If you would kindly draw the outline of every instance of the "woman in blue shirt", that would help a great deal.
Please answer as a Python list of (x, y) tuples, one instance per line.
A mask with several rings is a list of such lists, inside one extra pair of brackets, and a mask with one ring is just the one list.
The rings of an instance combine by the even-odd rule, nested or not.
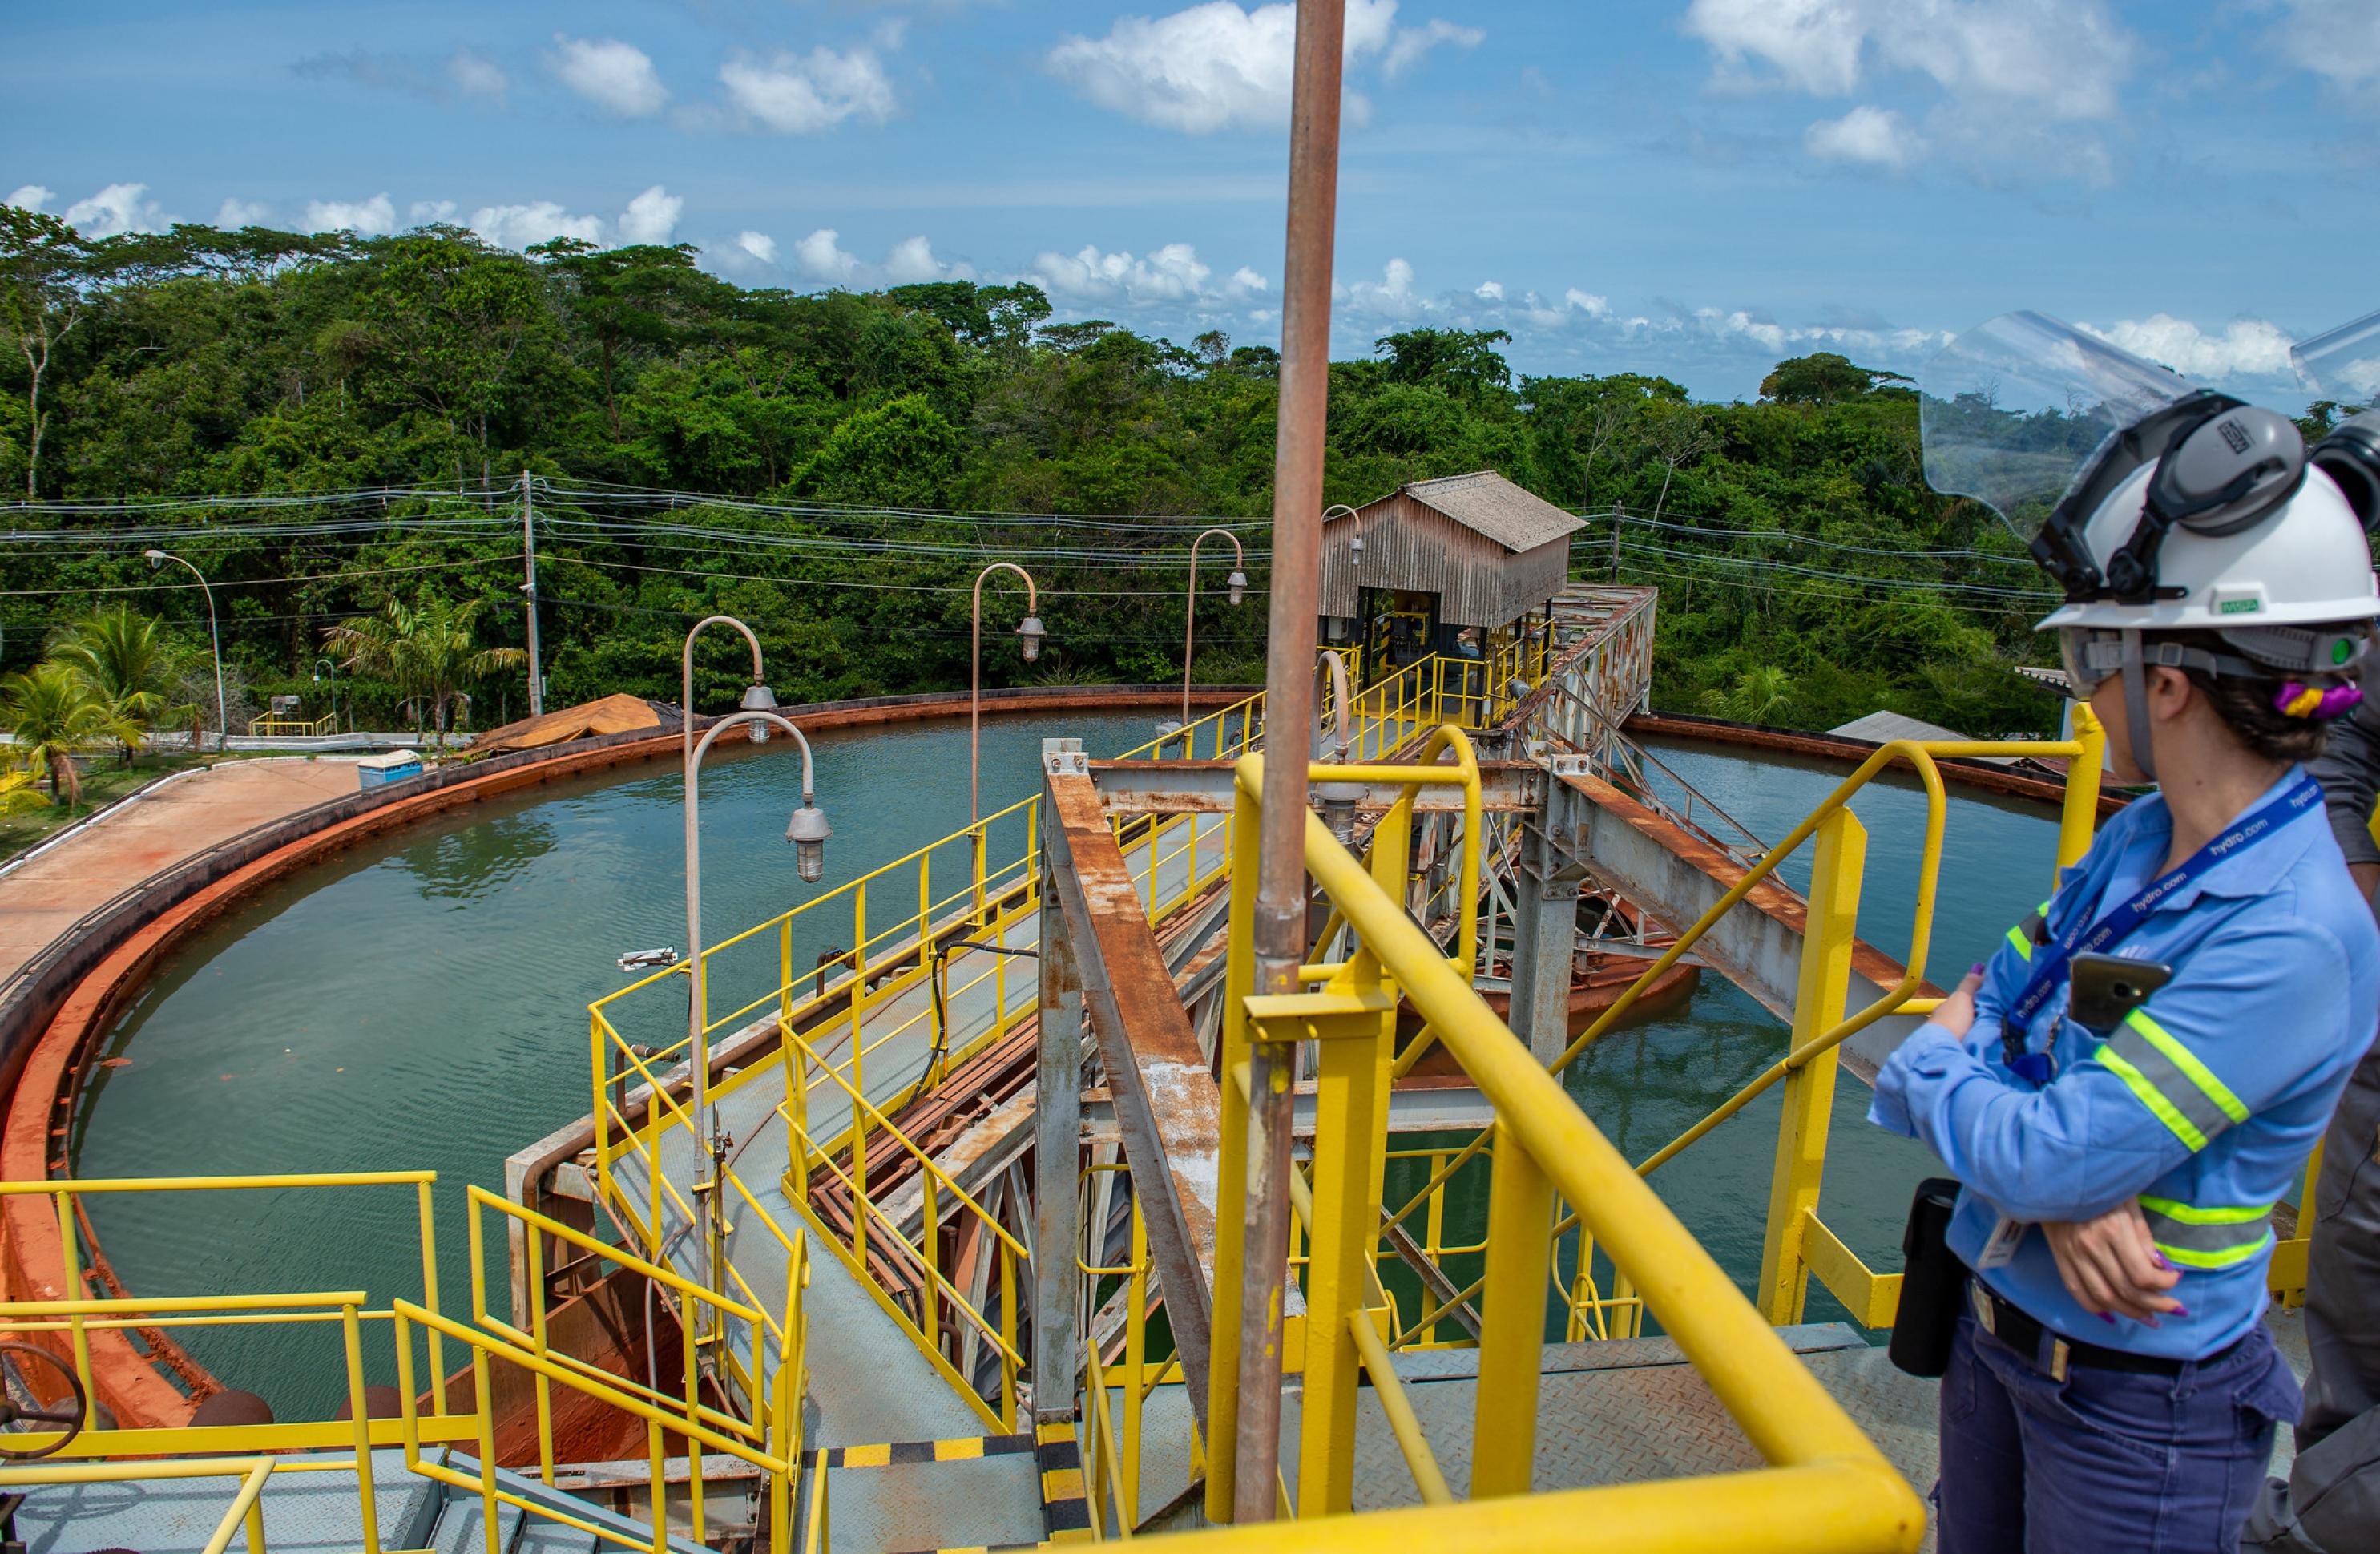
[[(2277, 1421), (2296, 1418), (2299, 1390), (2262, 1324), (2274, 1205), (2293, 1182), (2380, 1019), (2380, 936), (2327, 830), (2319, 792), (2297, 764), (2319, 749), (2324, 721), (2350, 708), (2379, 608), (2359, 515), (2285, 419), (2201, 390), (2093, 342), (2096, 403), (2117, 421), (2032, 543), (2069, 599), (2043, 625), (2059, 629), (2070, 688), (2106, 724), (2117, 780), (2160, 785), (2109, 823), (2054, 894), (1889, 1060), (1878, 1076), (1873, 1120), (1931, 1145), (1962, 1184), (1949, 1244), (1973, 1274), (1942, 1387), (1938, 1545), (1944, 1552), (2231, 1548), (2262, 1481)], [(2006, 487), (1976, 492), (1976, 447), (2022, 438), (2036, 480), (2045, 415), (1960, 395), (1960, 375), (1985, 372), (2005, 396), (2012, 354), (2050, 345), (2067, 367), (2084, 338), (2034, 315), (2012, 315), (1955, 343), (1925, 382), (1929, 476), (2021, 513)], [(2170, 978), (2095, 1031), (2071, 1017), (2068, 965), (2079, 953), (2113, 953), (2168, 968)]]

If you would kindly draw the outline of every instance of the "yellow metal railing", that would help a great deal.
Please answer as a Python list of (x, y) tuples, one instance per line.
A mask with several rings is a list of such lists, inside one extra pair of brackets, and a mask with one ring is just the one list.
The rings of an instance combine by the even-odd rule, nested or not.
[[(1015, 1430), (1018, 1376), (1024, 1363), (1017, 1334), (1018, 1269), (1030, 1256), (1024, 1244), (935, 1160), (817, 1053), (808, 1041), (788, 1026), (783, 1036), (788, 1068), (787, 1100), (778, 1108), (788, 1132), (788, 1161), (783, 1189), (811, 1230), (992, 1429)], [(952, 1223), (971, 1224), (997, 1257), (1001, 1321), (993, 1327), (943, 1267), (942, 1232)], [(866, 1138), (871, 1131), (906, 1156), (919, 1191), (917, 1236), (914, 1242), (868, 1189)], [(818, 1067), (843, 1090), (848, 1108), (849, 1169), (835, 1162), (838, 1141), (813, 1138), (808, 1123), (808, 1070)], [(963, 1324), (997, 1357), (1002, 1384), (996, 1410), (982, 1398), (966, 1373), (943, 1349), (944, 1316), (953, 1327)], [(847, 1235), (838, 1235), (820, 1216), (812, 1193), (812, 1174), (821, 1165), (848, 1196), (852, 1218)], [(872, 1254), (916, 1278), (917, 1311), (905, 1309), (870, 1262)]]
[(268, 716), (251, 719), (248, 732), (252, 736), (317, 736), (337, 733), (335, 715), (326, 714), (321, 718), (310, 720)]
[[(157, 1178), (61, 1178), (0, 1183), (0, 1197), (41, 1196), (51, 1199), (59, 1238), (63, 1291), (79, 1294), (85, 1285), (79, 1204), (87, 1197), (194, 1192), (289, 1191), (322, 1192), (366, 1188), (411, 1187), (416, 1200), (416, 1233), (422, 1303), (432, 1311), (438, 1310), (439, 1292), (432, 1190), (437, 1173), (428, 1171), (364, 1172), (292, 1173)], [(87, 1396), (96, 1396), (91, 1355), (91, 1327), (69, 1316), (65, 1330), (73, 1366)], [(432, 1370), (443, 1375), (443, 1350), (438, 1337), (431, 1336), (428, 1356)], [(204, 1324), (170, 1319), (118, 1325), (143, 1329)], [(385, 1310), (370, 1315), (384, 1321)]]
[[(1468, 1548), (1632, 1548), (1729, 1550), (1771, 1544), (1784, 1528), (1801, 1549), (1914, 1549), (1925, 1526), (1918, 1499), (1649, 1188), (1474, 990), (1470, 976), (1409, 919), (1400, 898), (1415, 785), (1478, 780), (1455, 766), (1375, 766), (1362, 777), (1409, 790), (1378, 829), (1368, 869), (1308, 814), (1305, 847), (1308, 870), (1356, 936), (1360, 948), (1314, 992), (1252, 996), (1252, 934), (1260, 757), (1239, 762), (1237, 840), (1221, 1064), (1226, 1076), (1208, 1425), (1210, 1440), (1238, 1439), (1238, 1352), (1245, 1342), (1280, 1342), (1279, 1313), (1240, 1313), (1241, 1221), (1246, 1177), (1245, 1079), (1255, 1041), (1317, 1045), (1318, 1098), (1296, 1502), (1301, 1523), (1207, 1535), (1219, 1547), (1369, 1549), (1425, 1538)], [(1401, 994), (1417, 1007), (1496, 1110), (1470, 1497), (1500, 1505), (1438, 1506), (1338, 1519), (1351, 1508), (1357, 1378), (1385, 1359), (1355, 1329), (1372, 1320), (1366, 1266), (1378, 1248), (1393, 1012)], [(1583, 1219), (1766, 1460), (1765, 1471), (1528, 1498), (1557, 1196), (1579, 1206)], [(1233, 1506), (1232, 1463), (1220, 1454), (1208, 1464), (1208, 1512), (1220, 1520)], [(1438, 1471), (1417, 1429), (1397, 1428), (1419, 1487), (1429, 1493)]]
[[(1772, 846), (1552, 1062), (1557, 1073), (1606, 1034), (1656, 981), (1804, 843), (1817, 839), (1794, 1025), (1786, 1053), (1694, 1125), (1635, 1168), (1647, 1175), (1780, 1082), (1788, 1087), (1767, 1230), (1758, 1305), (1776, 1323), (1800, 1321), (1811, 1271), (1868, 1326), (1888, 1325), (1899, 1277), (1868, 1271), (1816, 1216), (1839, 1047), (1842, 1042), (1889, 1014), (1925, 1013), (1932, 1004), (1915, 996), (1925, 979), (1947, 814), (1947, 798), (1937, 759), (2027, 754), (2069, 759), (2057, 858), (2063, 869), (2088, 849), (2096, 813), (2104, 734), (2082, 708), (2075, 739), (2064, 742), (1896, 741), (1877, 749), (1796, 828)], [(1904, 762), (1918, 777), (1927, 802), (1911, 941), (1901, 977), (1866, 1008), (1845, 1014), (1866, 833), (1846, 806), (1881, 772)], [(1632, 1281), (1621, 1271), (1609, 1298), (1593, 1294), (1592, 1241), (1581, 1239), (1572, 1308), (1606, 1314), (1608, 1336), (1633, 1336), (1642, 1306)], [(1422, 1187), (1387, 1219), (1392, 1227), (1439, 1201), (1456, 1172), (1492, 1147), (1492, 1128), (1446, 1158)], [(1485, 1274), (1412, 1324), (1427, 1343), (1446, 1317), (1479, 1293)], [(1557, 1222), (1557, 1235), (1579, 1229), (1582, 1216), (1574, 1208)]]
[[(768, 1480), (772, 1554), (786, 1554), (799, 1467), (807, 1332), (800, 1294), (808, 1275), (802, 1241), (788, 1242), (784, 1300), (775, 1312), (702, 1289), (670, 1269), (475, 1186), (469, 1187), (473, 1324), (459, 1322), (438, 1311), (430, 1191), (431, 1172), (0, 1184), (0, 1193), (54, 1196), (69, 1260), (67, 1289), (79, 1290), (71, 1200), (76, 1195), (413, 1186), (419, 1195), (425, 1298), (373, 1306), (365, 1290), (0, 1302), (0, 1335), (30, 1339), (66, 1357), (91, 1406), (85, 1428), (12, 1434), (12, 1450), (58, 1451), (35, 1463), (0, 1464), (0, 1486), (239, 1475), (242, 1482), (208, 1547), (218, 1554), (243, 1525), (251, 1554), (265, 1554), (259, 1500), (274, 1472), (354, 1471), (366, 1554), (382, 1554), (372, 1451), (402, 1446), (409, 1471), (481, 1497), (491, 1548), (501, 1547), (495, 1518), (504, 1505), (630, 1548), (667, 1548), (663, 1441), (681, 1439), (690, 1468), (686, 1500), (696, 1540), (705, 1537), (703, 1452), (720, 1452), (751, 1467)], [(118, 1427), (101, 1416), (90, 1347), (95, 1337), (203, 1328), (300, 1328), (331, 1325), (340, 1329), (346, 1409), (345, 1419), (212, 1427)], [(556, 1470), (552, 1390), (556, 1385), (645, 1423), (654, 1522), (650, 1536), (636, 1536), (505, 1487), (499, 1477), (491, 1363), (516, 1366), (532, 1377), (539, 1477), (551, 1489)], [(611, 1264), (653, 1282), (682, 1314), (684, 1396), (674, 1396), (566, 1354), (548, 1340), (548, 1253), (579, 1263)], [(527, 1329), (499, 1317), (488, 1305), (485, 1220), (492, 1214), (525, 1232), (531, 1303)], [(698, 1332), (727, 1333), (739, 1323), (752, 1339), (744, 1357), (723, 1341), (713, 1351), (754, 1402), (748, 1420), (705, 1401)], [(384, 1323), (391, 1341), (400, 1414), (375, 1418), (366, 1390), (365, 1336), (367, 1326)], [(468, 1350), (474, 1388), (469, 1409), (454, 1404), (442, 1358), (450, 1341)], [(477, 1466), (467, 1472), (424, 1455), (424, 1446), (475, 1448)], [(298, 1451), (341, 1453), (337, 1461), (288, 1459)], [(429, 1386), (421, 1385), (419, 1359), (429, 1360)], [(159, 1463), (159, 1455), (205, 1460)]]

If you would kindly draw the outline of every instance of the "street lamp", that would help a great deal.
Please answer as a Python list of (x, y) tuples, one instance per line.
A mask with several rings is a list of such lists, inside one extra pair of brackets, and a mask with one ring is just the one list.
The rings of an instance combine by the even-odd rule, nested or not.
[(189, 570), (201, 587), (209, 609), (211, 638), (218, 698), (218, 727), (217, 748), (219, 752), (225, 749), (228, 731), (218, 624), (211, 589), (202, 574), (185, 559), (158, 549), (148, 549), (143, 553), (154, 571), (169, 559)]
[[(1185, 605), (1185, 643), (1182, 709), (1179, 728), (1186, 729), (1189, 723), (1193, 644), (1195, 634), (1195, 609), (1197, 560), (1199, 548), (1206, 537), (1220, 535), (1230, 540), (1234, 549), (1234, 565), (1226, 581), (1229, 602), (1235, 607), (1243, 603), (1247, 584), (1244, 570), (1245, 553), (1236, 536), (1222, 528), (1209, 528), (1194, 539), (1190, 560)], [(1172, 732), (1160, 728), (1160, 734)]]
[(319, 657), (314, 662), (313, 668), (316, 672), (312, 677), (315, 683), (321, 683), (322, 676), (319, 671), (325, 667), (329, 668), (331, 690), (331, 712), (334, 735), (339, 732), (336, 695), (336, 664), (334, 659), (327, 657)]
[[(741, 724), (754, 743), (763, 743), (771, 725), (792, 735), (802, 748), (802, 803), (790, 819), (785, 839), (794, 845), (797, 876), (807, 884), (822, 877), (824, 844), (832, 834), (825, 817), (814, 803), (814, 769), (811, 750), (802, 732), (775, 710), (777, 701), (765, 683), (760, 643), (749, 626), (732, 616), (713, 615), (698, 622), (686, 636), (682, 655), (686, 902), (691, 988), (688, 1009), (688, 1056), (693, 1077), (691, 1119), (698, 1150), (704, 1150), (710, 1162), (701, 1194), (710, 1225), (703, 1242), (701, 1269), (706, 1288), (718, 1289), (716, 1261), (723, 1232), (717, 1173), (725, 1147), (711, 1135), (707, 1020), (707, 970), (700, 920), (698, 818), (698, 768), (703, 758), (720, 735)], [(734, 626), (752, 648), (752, 681), (741, 698), (742, 710), (714, 723), (697, 742), (694, 735), (693, 652), (696, 637), (712, 624)]]
[(693, 1079), (691, 1119), (698, 1149), (704, 1150), (710, 1165), (700, 1192), (710, 1224), (704, 1240), (701, 1275), (706, 1289), (720, 1290), (716, 1244), (723, 1239), (722, 1207), (718, 1193), (718, 1172), (726, 1144), (714, 1136), (710, 1110), (709, 1054), (707, 1029), (707, 964), (703, 950), (699, 895), (698, 771), (702, 759), (721, 735), (738, 724), (770, 723), (793, 736), (802, 750), (802, 802), (791, 816), (785, 838), (795, 845), (797, 874), (805, 883), (814, 883), (822, 876), (824, 842), (832, 834), (824, 816), (814, 801), (814, 771), (811, 749), (800, 730), (774, 710), (759, 710), (737, 712), (719, 721), (707, 730), (687, 757), (685, 776), (686, 908), (692, 988), (688, 1009), (688, 1051)]
[(1038, 616), (1038, 589), (1030, 575), (1023, 567), (1008, 562), (996, 562), (984, 568), (974, 583), (972, 601), (972, 685), (970, 735), (970, 807), (971, 824), (979, 819), (979, 753), (981, 598), (983, 584), (994, 571), (1005, 568), (1024, 580), (1028, 591), (1027, 614), (1016, 629), (1025, 662), (1036, 662), (1045, 630)]

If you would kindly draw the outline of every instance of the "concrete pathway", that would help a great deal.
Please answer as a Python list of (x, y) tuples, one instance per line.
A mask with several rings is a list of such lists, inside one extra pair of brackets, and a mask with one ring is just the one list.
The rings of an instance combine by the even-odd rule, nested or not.
[(0, 981), (5, 981), (88, 912), (157, 872), (254, 827), (358, 790), (358, 770), (352, 759), (241, 759), (175, 775), (113, 807), (72, 832), (55, 838), (0, 876)]

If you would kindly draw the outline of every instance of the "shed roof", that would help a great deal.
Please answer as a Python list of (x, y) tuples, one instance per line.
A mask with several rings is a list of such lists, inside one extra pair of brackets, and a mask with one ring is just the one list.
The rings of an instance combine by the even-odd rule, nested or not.
[(1534, 494), (1491, 469), (1408, 483), (1401, 492), (1517, 553), (1531, 550), (1585, 528), (1584, 520)]

